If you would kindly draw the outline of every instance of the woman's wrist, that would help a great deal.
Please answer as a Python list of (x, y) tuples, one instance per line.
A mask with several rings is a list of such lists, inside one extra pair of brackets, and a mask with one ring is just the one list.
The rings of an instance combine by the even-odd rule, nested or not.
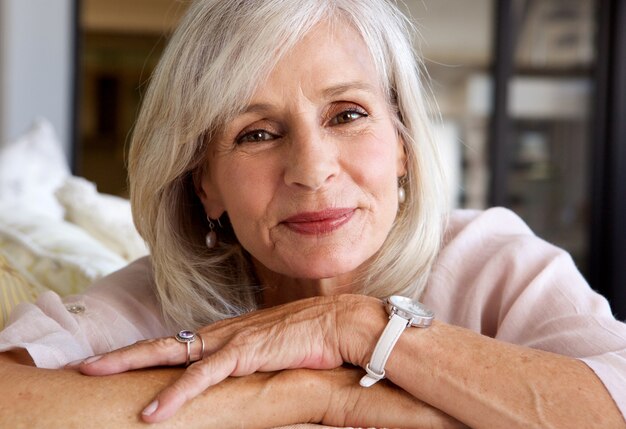
[(388, 317), (384, 308), (383, 302), (379, 299), (361, 295), (342, 295), (338, 297), (339, 306), (337, 312), (337, 334), (341, 354), (345, 361), (364, 368), (370, 358), (376, 344), (388, 321)]

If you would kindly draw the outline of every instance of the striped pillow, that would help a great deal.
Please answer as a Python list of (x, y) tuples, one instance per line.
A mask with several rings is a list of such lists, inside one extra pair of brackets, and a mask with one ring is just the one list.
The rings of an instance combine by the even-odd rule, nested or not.
[(0, 330), (3, 329), (8, 320), (11, 310), (18, 304), (22, 302), (33, 302), (37, 297), (41, 289), (29, 275), (25, 273), (12, 263), (9, 256), (4, 253), (0, 249)]

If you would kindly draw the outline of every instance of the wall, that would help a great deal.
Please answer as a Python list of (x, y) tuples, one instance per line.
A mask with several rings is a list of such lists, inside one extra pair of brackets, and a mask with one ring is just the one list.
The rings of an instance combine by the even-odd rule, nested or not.
[(176, 24), (188, 6), (189, 1), (153, 0), (82, 0), (81, 9), (81, 26), (88, 31), (94, 32), (128, 34), (162, 34), (172, 29)]
[(69, 157), (72, 120), (72, 87), (71, 83), (73, 62), (72, 33), (74, 28), (72, 14), (73, 0), (0, 0), (0, 145), (17, 137), (30, 127), (34, 118), (41, 116), (51, 121)]
[(445, 64), (451, 67), (460, 65), (464, 66), (485, 67), (490, 64), (492, 35), (491, 30), (492, 24), (493, 0), (405, 0), (397, 3), (411, 17), (415, 24), (420, 36), (417, 44), (426, 60)]

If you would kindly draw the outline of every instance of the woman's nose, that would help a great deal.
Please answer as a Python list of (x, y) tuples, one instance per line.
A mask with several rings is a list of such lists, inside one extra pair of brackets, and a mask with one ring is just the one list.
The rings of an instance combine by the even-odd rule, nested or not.
[(288, 146), (288, 153), (285, 160), (286, 164), (284, 178), (287, 185), (300, 187), (313, 191), (317, 191), (333, 180), (339, 173), (339, 151), (336, 143), (328, 136), (324, 136), (316, 130), (309, 130), (305, 132), (294, 133)]

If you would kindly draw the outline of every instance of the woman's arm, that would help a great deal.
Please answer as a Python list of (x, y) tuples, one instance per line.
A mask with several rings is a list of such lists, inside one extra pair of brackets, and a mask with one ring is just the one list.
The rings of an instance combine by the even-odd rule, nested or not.
[(436, 408), (423, 402), (387, 380), (381, 382), (369, 389), (363, 389), (358, 383), (363, 374), (363, 370), (358, 367), (344, 368), (340, 367), (334, 370), (318, 371), (310, 371), (311, 375), (322, 374), (331, 386), (332, 392), (327, 410), (322, 421), (325, 424), (338, 427), (389, 427), (409, 429), (435, 428), (440, 429), (456, 429), (467, 428), (467, 426)]
[[(390, 383), (381, 383), (378, 387), (365, 392), (357, 387), (361, 369), (340, 367), (334, 370), (322, 371), (301, 369), (228, 378), (187, 403), (172, 419), (162, 423), (163, 427), (180, 428), (266, 428), (298, 423), (312, 422), (335, 426), (366, 426), (414, 428), (432, 427), (452, 429), (466, 427), (437, 409), (423, 403)], [(134, 371), (107, 377), (87, 377), (72, 370), (51, 370), (35, 368), (25, 351), (0, 353), (0, 390), (3, 394), (0, 404), (0, 427), (37, 427), (46, 421), (46, 427), (132, 428), (145, 426), (140, 413), (150, 399), (166, 386), (172, 384), (180, 375), (182, 368), (163, 368)]]
[[(587, 365), (577, 359), (499, 341), (466, 329), (435, 321), (428, 329), (408, 328), (402, 334), (386, 364), (386, 375), (389, 380), (413, 395), (456, 418), (473, 428), (523, 428), (580, 427), (625, 428), (626, 424), (619, 409), (600, 380)], [(380, 306), (380, 301), (362, 298), (360, 304), (352, 306), (356, 311), (345, 313), (346, 319), (338, 323), (346, 331), (339, 336), (353, 341), (339, 341), (349, 347), (340, 353), (364, 368), (370, 359), (376, 342), (388, 320), (385, 312), (376, 311)]]
[[(184, 369), (178, 368), (163, 368), (134, 371), (108, 377), (87, 377), (73, 370), (57, 370), (41, 369), (23, 364), (29, 362), (26, 353), (11, 352), (0, 354), (0, 389), (2, 396), (0, 403), (0, 427), (40, 427), (44, 421), (46, 427), (132, 428), (145, 426), (140, 414), (142, 410), (157, 392), (175, 381)], [(274, 373), (259, 373), (243, 378), (230, 378), (208, 390), (202, 395), (188, 402), (174, 418), (164, 423), (164, 427), (179, 428), (265, 428), (309, 421), (321, 421), (328, 406), (324, 379), (311, 377), (303, 371), (287, 371)]]
[[(387, 378), (413, 395), (475, 428), (561, 428), (586, 427), (625, 428), (626, 423), (610, 395), (598, 377), (581, 361), (560, 355), (501, 342), (466, 329), (435, 322), (427, 329), (409, 328), (402, 334), (386, 365)], [(356, 320), (362, 321), (358, 332), (352, 331), (350, 335), (362, 338), (361, 343), (366, 346), (353, 355), (358, 365), (365, 366), (369, 360), (375, 344), (372, 340), (372, 332), (381, 333), (387, 320), (366, 319), (363, 312)]]
[[(410, 328), (403, 333), (387, 364), (388, 379), (418, 399), (437, 408), (468, 425), (476, 428), (511, 427), (589, 427), (620, 428), (626, 426), (621, 413), (596, 375), (581, 362), (567, 357), (500, 342), (464, 329), (436, 322), (432, 327), (426, 329)], [(197, 395), (231, 375), (244, 375), (259, 371), (273, 371), (286, 368), (337, 368), (343, 361), (365, 366), (388, 319), (380, 300), (362, 296), (347, 295), (332, 297), (319, 297), (298, 301), (217, 323), (201, 330), (207, 344), (208, 354), (205, 359), (190, 366), (176, 382), (158, 393), (159, 408), (145, 420), (161, 421), (171, 417), (186, 400)], [(95, 362), (78, 366), (82, 372), (94, 375), (112, 374), (149, 366), (184, 362), (185, 356), (183, 345), (170, 338), (145, 342), (105, 355)], [(368, 394), (372, 388), (357, 387), (362, 394)], [(385, 407), (376, 410), (385, 415)]]

